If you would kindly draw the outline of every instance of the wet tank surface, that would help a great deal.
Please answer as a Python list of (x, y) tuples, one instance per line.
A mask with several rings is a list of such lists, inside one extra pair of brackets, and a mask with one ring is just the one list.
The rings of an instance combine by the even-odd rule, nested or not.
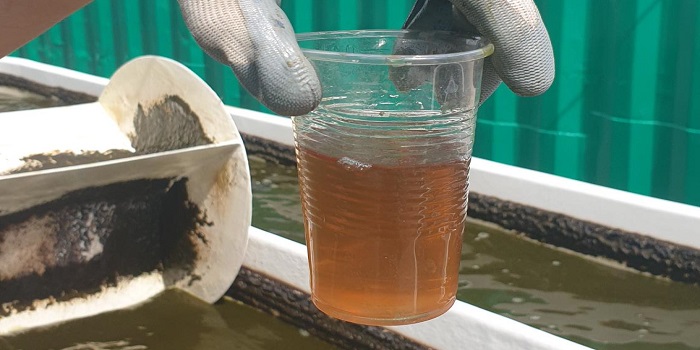
[(0, 112), (4, 112), (26, 110), (62, 106), (69, 104), (85, 103), (95, 101), (96, 97), (86, 94), (49, 86), (34, 82), (12, 75), (0, 73)]
[(32, 331), (0, 339), (0, 350), (38, 350), (42, 349), (83, 350), (107, 349), (112, 350), (179, 349), (197, 350), (236, 349), (335, 349), (335, 347), (309, 335), (306, 331), (290, 325), (270, 315), (226, 297), (214, 305), (209, 305), (183, 292), (171, 290), (135, 308), (116, 311)]
[(57, 99), (50, 98), (37, 94), (2, 86), (0, 86), (0, 112), (16, 111), (23, 110), (60, 106), (64, 104), (63, 102)]
[[(584, 256), (538, 242), (490, 224), (470, 219), (464, 235), (458, 299), (596, 349), (700, 349), (700, 286), (675, 282), (629, 270), (616, 263)], [(254, 196), (253, 225), (304, 244), (303, 223), (298, 193), (296, 168), (251, 154), (250, 160)]]

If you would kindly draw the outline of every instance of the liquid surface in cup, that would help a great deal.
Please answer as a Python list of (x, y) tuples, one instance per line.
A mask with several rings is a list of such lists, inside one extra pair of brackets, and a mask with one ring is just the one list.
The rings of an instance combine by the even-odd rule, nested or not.
[(469, 161), (463, 160), (438, 164), (383, 166), (362, 163), (349, 158), (329, 157), (301, 147), (297, 151), (306, 236), (310, 259), (313, 301), (321, 310), (334, 317), (357, 323), (380, 325), (394, 325), (412, 323), (432, 318), (445, 312), (455, 301), (463, 232), (466, 214)]

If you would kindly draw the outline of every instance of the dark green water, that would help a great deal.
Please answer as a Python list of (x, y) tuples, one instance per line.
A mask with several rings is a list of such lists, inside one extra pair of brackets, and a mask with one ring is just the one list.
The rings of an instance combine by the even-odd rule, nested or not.
[(16, 111), (23, 110), (52, 107), (63, 105), (62, 101), (27, 92), (4, 86), (0, 86), (0, 112)]
[[(700, 349), (700, 287), (673, 282), (636, 273), (605, 262), (570, 253), (532, 241), (501, 229), (470, 220), (464, 238), (458, 299), (597, 349)], [(254, 206), (253, 225), (299, 242), (304, 243), (303, 226), (295, 168), (276, 165), (252, 155), (250, 161), (253, 180)]]
[(41, 350), (45, 349), (78, 350), (141, 350), (148, 349), (193, 350), (241, 349), (247, 350), (288, 349), (334, 349), (332, 346), (308, 335), (305, 331), (296, 328), (269, 315), (233, 301), (225, 299), (213, 306), (200, 301), (183, 292), (169, 291), (136, 308), (107, 313), (46, 328), (7, 338), (0, 338), (0, 350)]

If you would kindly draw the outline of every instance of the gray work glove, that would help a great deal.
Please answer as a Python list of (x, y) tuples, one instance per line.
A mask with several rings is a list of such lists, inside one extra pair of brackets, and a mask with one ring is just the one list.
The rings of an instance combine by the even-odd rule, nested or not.
[(319, 80), (312, 66), (302, 53), (297, 43), (292, 26), (276, 0), (178, 0), (185, 22), (197, 42), (207, 54), (216, 60), (231, 67), (242, 85), (258, 100), (275, 113), (283, 115), (300, 115), (309, 112), (319, 104), (321, 97), (321, 89)]
[(485, 60), (480, 103), (486, 100), (496, 89), (502, 81), (515, 93), (522, 96), (535, 96), (543, 93), (551, 86), (555, 73), (553, 52), (549, 36), (536, 6), (532, 0), (417, 0), (403, 27), (408, 29), (445, 30), (481, 35), (489, 39), (495, 47), (494, 54)]

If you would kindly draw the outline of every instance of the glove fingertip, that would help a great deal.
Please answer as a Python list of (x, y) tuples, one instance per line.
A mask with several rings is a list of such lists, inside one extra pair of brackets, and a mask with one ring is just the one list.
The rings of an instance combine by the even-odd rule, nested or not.
[(320, 93), (316, 94), (312, 88), (311, 87), (305, 90), (313, 93), (309, 94), (297, 94), (291, 95), (284, 99), (272, 98), (273, 99), (263, 98), (260, 99), (261, 103), (271, 110), (274, 113), (285, 116), (297, 116), (306, 114), (312, 111), (320, 104), (321, 98)]
[[(262, 69), (269, 73), (274, 72), (278, 74), (255, 74), (250, 77), (253, 79), (241, 79), (241, 81), (248, 90), (254, 93), (255, 97), (264, 105), (276, 114), (287, 116), (296, 116), (308, 113), (317, 107), (320, 103), (322, 96), (321, 86), (320, 81), (312, 65), (303, 57), (301, 66), (293, 70), (270, 70), (263, 67), (258, 67), (258, 70)], [(257, 63), (262, 65), (263, 61)]]

